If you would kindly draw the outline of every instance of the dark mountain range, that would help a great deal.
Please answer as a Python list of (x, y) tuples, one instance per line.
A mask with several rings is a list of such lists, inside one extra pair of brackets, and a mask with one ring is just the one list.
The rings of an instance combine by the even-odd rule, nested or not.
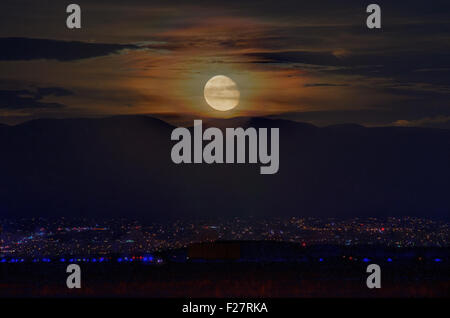
[(144, 116), (120, 116), (101, 119), (84, 119), (36, 120), (15, 126), (3, 126), (0, 130), (0, 217), (43, 216), (77, 216), (108, 217), (127, 216), (148, 220), (213, 216), (266, 215), (327, 216), (396, 216), (411, 215), (449, 219), (450, 212), (450, 130), (393, 127), (367, 128), (357, 125), (342, 125), (319, 128), (309, 124), (263, 118), (241, 118), (205, 121), (204, 126), (231, 127), (280, 127), (280, 171), (274, 175), (259, 175), (260, 164), (173, 164), (170, 155), (173, 143), (169, 138), (174, 127), (160, 120)]

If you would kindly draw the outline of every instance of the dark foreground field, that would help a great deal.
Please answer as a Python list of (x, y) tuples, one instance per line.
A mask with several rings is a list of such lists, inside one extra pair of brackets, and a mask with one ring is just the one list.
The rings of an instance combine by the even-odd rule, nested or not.
[(380, 263), (382, 271), (382, 289), (371, 290), (366, 287), (366, 271), (367, 263), (361, 262), (347, 263), (343, 262), (335, 263), (243, 263), (204, 263), (164, 264), (159, 266), (140, 264), (81, 264), (82, 274), (82, 288), (78, 290), (66, 288), (66, 264), (1, 264), (0, 269), (0, 297), (65, 297), (70, 296), (107, 297), (447, 297), (450, 289), (450, 271), (446, 262), (438, 263), (431, 262), (425, 263), (414, 262), (408, 263)]

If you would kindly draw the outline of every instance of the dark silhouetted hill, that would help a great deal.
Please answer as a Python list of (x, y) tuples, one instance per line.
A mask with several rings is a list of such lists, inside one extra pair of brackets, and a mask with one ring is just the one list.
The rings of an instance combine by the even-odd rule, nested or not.
[(169, 138), (174, 127), (160, 120), (144, 116), (120, 116), (103, 119), (42, 119), (0, 129), (0, 216), (91, 216), (96, 217), (127, 216), (150, 220), (213, 216), (268, 215), (327, 216), (393, 216), (412, 215), (430, 217), (448, 218), (450, 209), (450, 130), (393, 127), (367, 128), (356, 125), (343, 125), (321, 128), (308, 124), (262, 118), (241, 118), (205, 121), (205, 126), (230, 127), (280, 127), (280, 169), (277, 175), (259, 175), (260, 164), (178, 165), (172, 163), (170, 154), (173, 143)]

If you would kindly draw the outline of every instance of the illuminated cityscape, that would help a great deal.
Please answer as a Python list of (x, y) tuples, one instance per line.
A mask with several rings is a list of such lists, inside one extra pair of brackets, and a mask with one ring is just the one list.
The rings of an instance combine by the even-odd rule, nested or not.
[(225, 220), (176, 221), (168, 224), (154, 224), (146, 225), (139, 222), (121, 219), (98, 222), (81, 219), (70, 219), (63, 218), (51, 221), (39, 218), (37, 219), (7, 220), (2, 221), (0, 257), (52, 257), (76, 255), (95, 256), (116, 254), (139, 255), (186, 247), (194, 243), (220, 240), (221, 241), (273, 241), (298, 243), (303, 246), (324, 245), (352, 246), (365, 245), (373, 245), (391, 247), (448, 247), (450, 243), (450, 228), (449, 223), (414, 217), (380, 219), (376, 218), (356, 218), (345, 220), (306, 218), (257, 219), (250, 217)]

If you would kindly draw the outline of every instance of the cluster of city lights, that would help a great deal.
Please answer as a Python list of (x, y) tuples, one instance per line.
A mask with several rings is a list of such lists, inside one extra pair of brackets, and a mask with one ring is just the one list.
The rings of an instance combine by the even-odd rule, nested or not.
[[(346, 258), (350, 261), (358, 261), (358, 258), (353, 258), (355, 257), (349, 256), (350, 257), (343, 256), (344, 260)], [(432, 258), (429, 260), (436, 262), (441, 262), (444, 260), (440, 258)], [(366, 257), (361, 260), (366, 263), (373, 261), (372, 260), (372, 259)], [(389, 262), (393, 262), (393, 259), (390, 257), (388, 257), (385, 261)], [(319, 262), (323, 262), (326, 260), (323, 258), (319, 258), (318, 260)], [(418, 261), (422, 261), (425, 260), (421, 257), (418, 257), (417, 259)]]
[[(156, 258), (152, 256), (148, 255), (149, 256), (123, 256), (115, 258), (109, 257), (100, 257), (66, 258), (53, 259), (47, 258), (34, 258), (30, 260), (23, 258), (0, 258), (0, 263), (23, 263), (27, 262), (38, 263), (49, 263), (53, 262), (68, 263), (102, 263), (106, 262), (129, 263), (133, 262), (148, 263), (153, 263), (160, 264), (164, 261), (160, 258)], [(358, 259), (351, 256), (343, 256), (344, 259), (348, 259), (350, 261), (358, 261)], [(432, 258), (429, 260), (436, 262), (436, 263), (445, 261), (441, 258)], [(372, 259), (366, 257), (361, 259), (363, 262), (367, 263), (372, 261)], [(384, 261), (389, 262), (393, 262), (393, 259), (389, 257)], [(318, 262), (324, 262), (326, 258), (318, 258)], [(417, 260), (421, 261), (425, 260), (421, 257), (418, 257)]]
[(108, 257), (95, 257), (65, 258), (63, 257), (58, 259), (44, 258), (35, 258), (31, 259), (21, 258), (0, 258), (0, 263), (37, 263), (58, 263), (56, 262), (65, 263), (93, 263), (116, 262), (118, 263), (127, 262), (155, 263), (160, 264), (164, 261), (159, 258), (155, 258), (149, 255), (150, 256), (124, 256), (116, 258)]
[(124, 262), (136, 262), (134, 261), (141, 262), (145, 262), (143, 263), (151, 262), (162, 263), (162, 259), (156, 259), (152, 256), (141, 256), (137, 257), (134, 256), (130, 257), (121, 257), (117, 258), (117, 262), (121, 263)]

